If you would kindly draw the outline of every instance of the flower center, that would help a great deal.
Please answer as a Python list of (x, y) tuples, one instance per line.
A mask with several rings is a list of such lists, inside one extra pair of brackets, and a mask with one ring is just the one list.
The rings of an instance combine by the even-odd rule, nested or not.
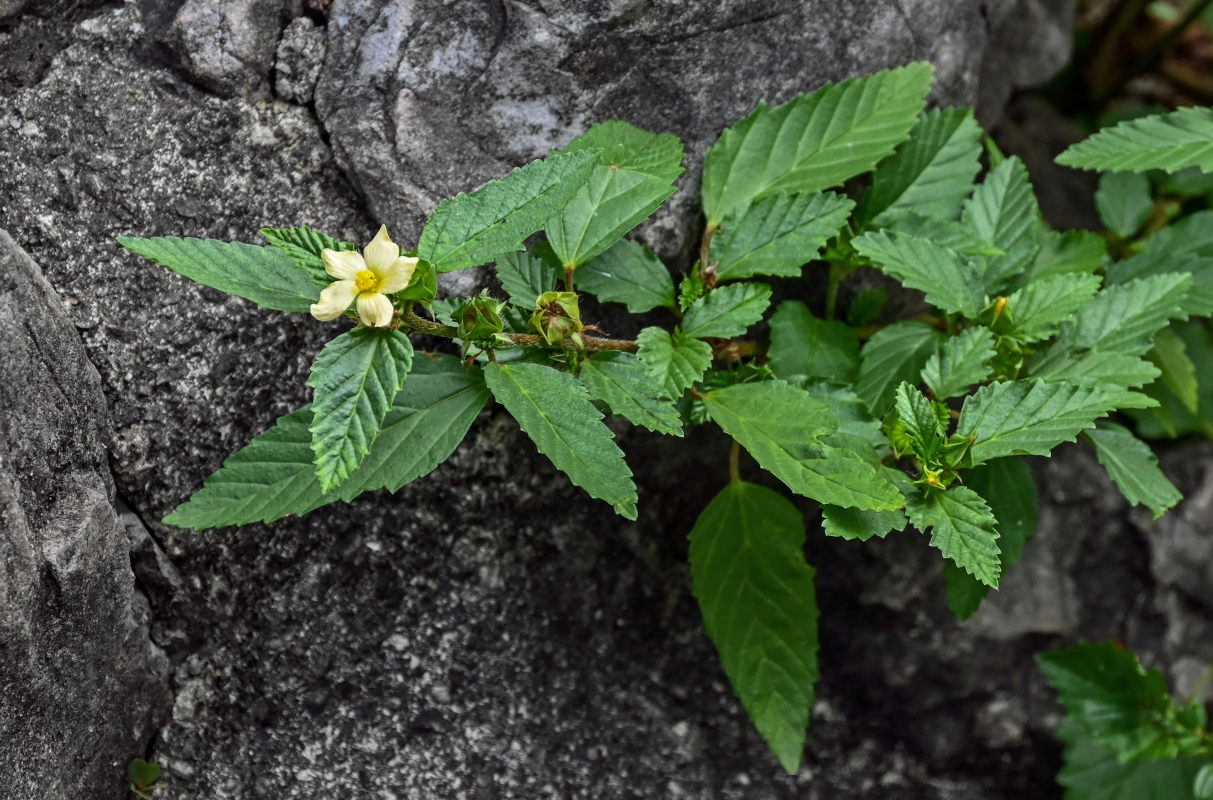
[(370, 292), (376, 292), (380, 289), (381, 282), (379, 276), (373, 271), (368, 269), (358, 271), (354, 277), (354, 282), (359, 293)]

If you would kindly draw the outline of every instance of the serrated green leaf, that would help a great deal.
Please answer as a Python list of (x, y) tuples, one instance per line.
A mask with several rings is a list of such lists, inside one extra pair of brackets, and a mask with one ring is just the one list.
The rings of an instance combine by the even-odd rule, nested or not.
[[(1213, 438), (1213, 370), (1202, 369), (1197, 371), (1198, 393), (1198, 413), (1194, 415), (1185, 408), (1180, 400), (1160, 383), (1148, 386), (1146, 391), (1161, 404), (1146, 413), (1132, 413), (1137, 431), (1142, 436), (1148, 438), (1174, 437), (1189, 433), (1199, 433)], [(1183, 340), (1186, 350), (1195, 363), (1213, 363), (1213, 339), (1206, 324), (1194, 321), (1173, 323), (1168, 327)], [(1151, 363), (1145, 362), (1149, 367), (1158, 373)]]
[(925, 293), (927, 301), (949, 312), (962, 314), (970, 318), (976, 317), (985, 305), (981, 274), (973, 261), (935, 243), (915, 236), (896, 232), (878, 231), (865, 234), (853, 240), (852, 244), (859, 254), (872, 260), (880, 270), (898, 279), (909, 288), (917, 289)]
[(856, 214), (858, 226), (881, 225), (888, 214), (907, 209), (929, 217), (950, 220), (958, 218), (963, 201), (969, 194), (979, 168), (981, 130), (969, 108), (935, 109), (922, 115), (910, 133), (909, 139), (901, 144), (893, 155), (879, 163), (873, 175), (872, 186), (864, 195)]
[(551, 263), (524, 252), (502, 254), (496, 262), (496, 274), (512, 304), (527, 310), (533, 309), (539, 296), (545, 292), (552, 291), (560, 276), (557, 268)]
[(1102, 268), (1107, 254), (1107, 241), (1096, 232), (1081, 230), (1072, 230), (1061, 233), (1045, 229), (1038, 231), (1037, 241), (1039, 248), (1025, 275), (1011, 282), (1011, 286), (1020, 286), (1052, 276), (1078, 273), (1087, 275)]
[(313, 363), (307, 384), (314, 389), (312, 430), (317, 475), (324, 491), (331, 491), (354, 471), (367, 454), (397, 393), (403, 385), (412, 365), (413, 349), (407, 334), (393, 329), (360, 328), (342, 334), (329, 342)]
[(1058, 164), (1084, 169), (1143, 172), (1154, 168), (1174, 172), (1190, 167), (1197, 167), (1206, 172), (1213, 172), (1213, 108), (1183, 108), (1172, 112), (1128, 120), (1100, 131), (1088, 138), (1071, 146), (1055, 159)]
[(1197, 413), (1199, 401), (1199, 386), (1196, 375), (1196, 366), (1187, 354), (1185, 342), (1169, 327), (1164, 327), (1155, 334), (1154, 345), (1146, 357), (1159, 368), (1161, 382), (1175, 395), (1190, 413)]
[[(1001, 458), (964, 472), (965, 484), (985, 500), (996, 518), (999, 537), (1000, 575), (1004, 576), (1020, 561), (1026, 541), (1035, 534), (1038, 511), (1037, 491), (1030, 467), (1022, 458)], [(960, 621), (966, 620), (975, 613), (990, 591), (990, 587), (979, 581), (949, 560), (944, 566), (945, 581), (948, 605)]]
[(779, 378), (791, 381), (798, 377), (811, 379), (820, 378), (839, 383), (852, 383), (859, 369), (859, 340), (853, 328), (841, 322), (823, 320), (813, 315), (805, 304), (799, 301), (784, 301), (770, 318), (770, 344), (767, 355), (772, 372)]
[(1031, 364), (1029, 371), (1030, 376), (1053, 382), (1066, 382), (1084, 386), (1102, 386), (1109, 390), (1117, 388), (1136, 388), (1150, 383), (1158, 377), (1160, 372), (1152, 363), (1140, 357), (1108, 352), (1088, 352), (1080, 356), (1063, 350), (1056, 356), (1049, 352), (1048, 358)]
[(726, 217), (720, 229), (711, 237), (708, 262), (715, 265), (718, 280), (731, 280), (761, 275), (798, 276), (804, 264), (817, 258), (828, 239), (836, 235), (845, 224), (854, 203), (849, 198), (829, 192), (792, 195), (776, 194), (764, 197)]
[(1063, 330), (1064, 340), (1079, 349), (1098, 350), (1133, 355), (1143, 354), (1150, 349), (1155, 333), (1173, 319), (1187, 319), (1187, 314), (1181, 309), (1192, 280), (1188, 274), (1166, 273), (1104, 288), (1093, 300), (1076, 313), (1073, 323)]
[(349, 251), (358, 250), (353, 243), (339, 241), (327, 235), (304, 226), (292, 228), (262, 228), (261, 233), (271, 244), (284, 252), (299, 266), (307, 270), (311, 278), (322, 285), (326, 285), (333, 279), (326, 273), (322, 257), (323, 250)]
[(876, 417), (883, 417), (891, 404), (895, 386), (902, 381), (916, 381), (926, 361), (944, 338), (942, 333), (929, 325), (916, 321), (902, 321), (882, 328), (871, 337), (861, 351), (861, 364), (855, 386), (856, 392)]
[(806, 391), (809, 395), (825, 404), (839, 421), (838, 431), (822, 438), (828, 444), (850, 448), (876, 466), (880, 465), (880, 459), (888, 450), (888, 440), (881, 428), (881, 423), (872, 417), (866, 406), (850, 387), (824, 380), (801, 380), (789, 382)]
[(1104, 422), (1083, 434), (1094, 446), (1097, 458), (1126, 499), (1133, 505), (1143, 504), (1149, 508), (1156, 519), (1178, 503), (1182, 498), (1182, 494), (1167, 478), (1158, 467), (1158, 459), (1149, 446), (1135, 437), (1129, 430), (1116, 424)]
[(986, 380), (992, 373), (991, 361), (995, 355), (993, 334), (986, 328), (974, 327), (957, 336), (946, 339), (928, 359), (922, 370), (922, 378), (938, 401), (965, 394), (972, 385)]
[(1202, 759), (1194, 758), (1155, 760), (1137, 760), (1122, 764), (1113, 751), (1097, 743), (1075, 719), (1066, 718), (1057, 734), (1066, 744), (1063, 756), (1063, 765), (1057, 776), (1058, 783), (1065, 788), (1064, 800), (1193, 800), (1192, 787), (1194, 779), (1202, 763)]
[(578, 288), (593, 294), (601, 301), (624, 303), (630, 312), (639, 313), (659, 307), (677, 308), (673, 281), (668, 270), (657, 255), (642, 244), (624, 238), (596, 258), (578, 269), (575, 276)]
[(883, 538), (890, 532), (903, 530), (908, 523), (905, 513), (901, 510), (864, 510), (852, 508), (844, 508), (827, 504), (822, 506), (823, 530), (828, 535), (850, 540), (866, 541), (874, 537)]
[(827, 406), (804, 391), (778, 380), (759, 383), (739, 384), (705, 393), (703, 402), (710, 417), (752, 455), (759, 464), (772, 473), (794, 491), (823, 503), (866, 509), (891, 510), (901, 507), (904, 501), (894, 486), (870, 464), (851, 451), (826, 444), (823, 439), (838, 430), (839, 422)]
[(905, 139), (924, 106), (933, 73), (931, 65), (921, 62), (829, 85), (773, 108), (761, 102), (754, 112), (723, 132), (706, 155), (702, 183), (703, 206), (709, 227), (717, 227), (727, 214), (765, 195), (779, 193), (797, 194), (830, 188), (871, 169)]
[(612, 412), (652, 431), (678, 436), (683, 436), (683, 431), (680, 416), (672, 404), (657, 397), (659, 387), (637, 356), (629, 353), (606, 351), (595, 353), (582, 364), (579, 377), (592, 397), (606, 403)]
[(1213, 257), (1188, 253), (1172, 253), (1153, 248), (1121, 261), (1114, 262), (1108, 266), (1106, 280), (1108, 285), (1122, 284), (1134, 279), (1171, 273), (1191, 275), (1192, 283), (1182, 303), (1182, 310), (1189, 315), (1204, 316), (1213, 315)]
[(969, 226), (956, 221), (928, 217), (909, 211), (902, 210), (895, 213), (891, 212), (884, 214), (880, 227), (887, 231), (901, 233), (932, 241), (937, 245), (953, 251), (963, 256), (996, 256), (1002, 254), (1002, 250), (990, 243), (985, 241)]
[(602, 421), (603, 416), (594, 406), (585, 388), (571, 376), (544, 365), (530, 363), (490, 364), (485, 367), (485, 380), (492, 394), (516, 420), (542, 453), (575, 484), (592, 496), (606, 502), (627, 519), (636, 519), (637, 493), (629, 469), (611, 431)]
[(909, 522), (923, 532), (930, 531), (930, 544), (940, 550), (942, 554), (982, 583), (991, 587), (997, 587), (1001, 569), (996, 520), (984, 499), (966, 486), (954, 486), (945, 491), (927, 487), (922, 493), (906, 496), (906, 509)]
[(936, 406), (918, 390), (906, 382), (902, 382), (897, 388), (894, 395), (894, 407), (907, 435), (910, 440), (910, 447), (919, 461), (926, 465), (938, 464), (942, 456), (946, 433)]
[(488, 263), (507, 253), (522, 250), (526, 238), (543, 227), (546, 221), (578, 192), (590, 177), (597, 162), (596, 153), (590, 152), (557, 153), (515, 169), (501, 178), (489, 182), (469, 194), (461, 193), (442, 201), (427, 220), (418, 244), (418, 255), (433, 264), (438, 273), (443, 273)]
[(1078, 311), (1087, 305), (1099, 290), (1101, 281), (1100, 276), (1087, 274), (1059, 274), (1032, 281), (1008, 296), (1004, 312), (1008, 318), (1007, 335), (1021, 342), (1028, 343), (1045, 340), (1055, 334), (1062, 323), (1068, 320)]
[(310, 312), (310, 306), (318, 301), (323, 285), (312, 279), (309, 272), (300, 269), (290, 257), (276, 247), (262, 247), (237, 242), (229, 243), (211, 239), (160, 237), (144, 239), (123, 236), (116, 240), (126, 248), (196, 282), (254, 302), (260, 307), (287, 312)]
[(662, 389), (661, 396), (671, 399), (678, 399), (688, 387), (701, 378), (712, 362), (712, 348), (706, 342), (686, 336), (676, 329), (673, 335), (659, 327), (649, 327), (640, 331), (636, 339), (638, 347), (637, 355), (647, 368), (650, 375)]
[(1187, 215), (1154, 233), (1147, 241), (1144, 252), (1152, 255), (1169, 256), (1191, 255), (1213, 257), (1213, 210), (1204, 210)]
[(1122, 238), (1128, 238), (1138, 231), (1153, 208), (1154, 203), (1151, 195), (1149, 181), (1145, 175), (1129, 172), (1109, 172), (1101, 175), (1095, 198), (1096, 207), (1101, 218), (1110, 231)]
[(965, 204), (962, 219), (977, 232), (981, 238), (999, 247), (1005, 254), (986, 259), (982, 270), (985, 291), (992, 295), (999, 294), (1009, 282), (1027, 268), (1038, 251), (1037, 232), (1040, 226), (1040, 212), (1026, 168), (1017, 157), (1010, 157), (990, 172)]
[(976, 437), (970, 452), (974, 464), (1010, 455), (1048, 455), (1055, 446), (1066, 441), (1072, 442), (1079, 433), (1094, 425), (1094, 421), (1112, 410), (1115, 405), (1101, 389), (1062, 383), (1048, 383), (1041, 379), (1007, 382), (996, 382), (982, 387), (966, 399), (959, 419), (956, 433), (963, 437)]
[(656, 210), (675, 190), (673, 182), (682, 172), (681, 162), (684, 156), (681, 142), (673, 134), (655, 134), (641, 130), (626, 122), (615, 120), (597, 124), (569, 144), (564, 152), (594, 152), (598, 161), (585, 185), (547, 221), (546, 232), (548, 240), (561, 265), (567, 269), (579, 267), (605, 251)]
[(759, 485), (736, 481), (725, 487), (699, 516), (690, 535), (690, 559), (694, 593), (702, 610), (705, 626), (718, 651), (723, 668), (748, 715), (786, 771), (796, 773), (801, 760), (818, 671), (817, 609), (812, 569), (804, 560), (805, 525), (800, 513), (784, 496)]
[(384, 488), (394, 492), (415, 479), (428, 474), (454, 451), (489, 398), (478, 368), (465, 368), (457, 357), (428, 355), (417, 359), (371, 447), (371, 452), (335, 492), (324, 494), (315, 473), (310, 426), (315, 414), (309, 405), (279, 419), (275, 425), (225, 461), (223, 467), (207, 479), (203, 488), (164, 519), (164, 523), (195, 530), (274, 521), (288, 515), (302, 515), (338, 499), (349, 501), (362, 492)]
[(1152, 754), (1166, 736), (1157, 723), (1172, 706), (1163, 675), (1157, 670), (1146, 671), (1132, 652), (1114, 644), (1085, 642), (1071, 647), (1038, 653), (1036, 659), (1069, 715), (1099, 744), (1112, 750), (1121, 761)]
[(728, 338), (743, 335), (749, 327), (759, 321), (770, 303), (771, 289), (768, 285), (760, 283), (740, 283), (721, 286), (691, 304), (682, 320), (681, 329), (685, 336), (697, 338), (707, 338), (711, 337)]

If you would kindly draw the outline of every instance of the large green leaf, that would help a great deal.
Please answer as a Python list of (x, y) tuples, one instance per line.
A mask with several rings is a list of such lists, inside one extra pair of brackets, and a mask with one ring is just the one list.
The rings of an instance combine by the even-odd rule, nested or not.
[(1093, 300), (1078, 311), (1072, 324), (1066, 326), (1062, 333), (1065, 343), (1080, 349), (1098, 350), (1133, 355), (1143, 354), (1150, 349), (1155, 333), (1173, 319), (1186, 319), (1183, 303), (1192, 281), (1190, 274), (1166, 273), (1103, 288)]
[(1011, 282), (1011, 286), (1022, 286), (1029, 282), (1052, 276), (1078, 273), (1089, 274), (1096, 272), (1104, 266), (1108, 242), (1099, 234), (1093, 231), (1073, 230), (1062, 233), (1046, 229), (1037, 231), (1037, 241), (1039, 248), (1026, 273)]
[(716, 645), (725, 673), (760, 734), (786, 770), (795, 773), (801, 761), (818, 672), (817, 609), (812, 568), (804, 561), (805, 524), (799, 511), (784, 496), (759, 485), (736, 481), (725, 487), (699, 516), (690, 535), (690, 559), (694, 593), (700, 605), (707, 632)]
[(457, 357), (428, 355), (417, 358), (402, 390), (398, 394), (368, 454), (359, 467), (333, 493), (324, 493), (316, 476), (310, 426), (315, 412), (307, 406), (279, 419), (275, 425), (225, 461), (223, 467), (207, 479), (204, 486), (163, 521), (167, 524), (196, 529), (270, 522), (288, 515), (301, 515), (336, 500), (350, 501), (361, 492), (384, 488), (394, 492), (418, 477), (428, 474), (454, 451), (489, 398), (478, 368), (465, 368)]
[(1065, 789), (1063, 800), (1194, 800), (1192, 790), (1194, 780), (1205, 760), (1197, 757), (1156, 760), (1136, 760), (1122, 764), (1115, 752), (1094, 740), (1076, 720), (1067, 717), (1057, 733), (1066, 745), (1063, 756), (1063, 765), (1057, 776), (1058, 783)]
[[(1023, 458), (1001, 458), (964, 472), (965, 484), (985, 500), (997, 520), (1000, 567), (999, 574), (1004, 577), (1020, 560), (1027, 540), (1035, 534), (1038, 511), (1037, 491), (1030, 467)], [(959, 620), (965, 620), (974, 614), (992, 589), (948, 560), (944, 566), (948, 605)]]
[(902, 381), (917, 382), (920, 370), (945, 336), (942, 332), (925, 323), (914, 321), (902, 321), (884, 327), (872, 336), (861, 351), (861, 363), (854, 389), (876, 417), (883, 417), (891, 404), (895, 387)]
[(497, 259), (496, 273), (512, 304), (527, 310), (533, 309), (539, 296), (544, 293), (553, 290), (559, 277), (559, 272), (554, 264), (525, 252), (505, 253)]
[(705, 157), (702, 185), (703, 205), (708, 225), (716, 228), (732, 210), (742, 208), (761, 196), (778, 193), (804, 193), (830, 188), (869, 170), (904, 140), (924, 106), (932, 75), (931, 65), (921, 62), (826, 86), (773, 108), (761, 102), (751, 114), (724, 131)]
[(890, 481), (856, 453), (826, 444), (823, 439), (838, 430), (839, 422), (828, 406), (802, 390), (780, 381), (738, 384), (704, 394), (705, 408), (713, 420), (748, 451), (760, 465), (772, 473), (794, 491), (821, 502), (845, 507), (892, 510), (901, 507), (904, 500)]
[(427, 220), (418, 244), (418, 256), (432, 263), (439, 273), (447, 272), (488, 263), (507, 253), (524, 249), (522, 242), (533, 233), (541, 229), (546, 221), (578, 192), (590, 177), (597, 162), (596, 153), (592, 152), (557, 153), (518, 168), (468, 194), (461, 193), (442, 201)]
[(769, 195), (725, 218), (719, 231), (714, 234), (710, 242), (708, 262), (715, 265), (718, 280), (729, 280), (761, 275), (798, 276), (804, 264), (817, 258), (828, 239), (836, 235), (845, 224), (854, 203), (849, 198), (829, 192), (791, 195), (785, 194)]
[(759, 283), (739, 283), (719, 287), (694, 302), (687, 310), (681, 324), (682, 331), (687, 336), (698, 338), (720, 337), (725, 338), (741, 336), (754, 324), (760, 320), (770, 302), (771, 289), (768, 285)]
[(931, 110), (923, 115), (911, 131), (909, 139), (901, 144), (893, 155), (879, 163), (873, 175), (872, 186), (864, 195), (856, 214), (859, 226), (881, 225), (889, 214), (907, 210), (929, 217), (950, 220), (958, 218), (964, 200), (969, 194), (979, 167), (981, 130), (968, 107)]
[(641, 243), (625, 239), (618, 242), (587, 264), (578, 268), (575, 276), (578, 288), (593, 294), (601, 301), (624, 303), (632, 313), (640, 313), (659, 307), (677, 308), (674, 283), (668, 270), (657, 255)]
[(1191, 315), (1204, 316), (1213, 316), (1213, 256), (1171, 252), (1152, 246), (1130, 258), (1108, 264), (1106, 282), (1109, 286), (1126, 283), (1134, 279), (1171, 273), (1192, 275), (1192, 283), (1183, 301), (1182, 310)]
[(353, 472), (367, 454), (396, 395), (404, 383), (412, 364), (413, 348), (407, 335), (398, 330), (360, 327), (342, 334), (328, 343), (313, 364), (307, 384), (314, 389), (312, 430), (317, 474), (324, 491), (332, 490)]
[(676, 329), (673, 334), (657, 327), (649, 327), (640, 331), (636, 339), (638, 350), (637, 354), (661, 389), (661, 396), (672, 399), (679, 399), (685, 390), (702, 377), (712, 361), (712, 348), (708, 343), (687, 336)]
[(962, 219), (979, 234), (981, 238), (995, 245), (1003, 251), (1003, 255), (991, 257), (985, 260), (983, 272), (986, 291), (992, 295), (998, 293), (1031, 263), (1038, 249), (1037, 232), (1041, 226), (1039, 208), (1025, 167), (1017, 157), (1007, 159), (989, 173), (965, 205)]
[(928, 359), (922, 370), (922, 378), (938, 401), (965, 394), (972, 385), (986, 380), (992, 373), (991, 361), (995, 355), (993, 334), (986, 328), (974, 327), (957, 336), (946, 339)]
[(1077, 435), (1085, 429), (1093, 426), (1096, 419), (1113, 410), (1114, 402), (1100, 389), (1064, 383), (1049, 383), (1042, 380), (1024, 380), (1009, 382), (996, 382), (982, 387), (966, 399), (957, 426), (957, 435), (975, 438), (970, 453), (975, 464), (1009, 455), (1048, 455), (1055, 446), (1066, 441), (1075, 441)]
[(308, 271), (310, 278), (326, 286), (332, 279), (325, 271), (322, 254), (325, 249), (340, 251), (350, 251), (358, 249), (353, 243), (339, 241), (325, 234), (313, 230), (306, 226), (291, 228), (262, 228), (261, 233), (271, 244), (286, 253), (296, 264)]
[(853, 240), (853, 246), (860, 255), (870, 259), (884, 272), (898, 279), (908, 287), (925, 292), (927, 301), (949, 312), (962, 314), (974, 319), (985, 304), (982, 277), (974, 261), (926, 239), (898, 232), (877, 231), (865, 234)]
[(606, 403), (612, 412), (650, 430), (682, 437), (683, 431), (680, 417), (673, 404), (658, 398), (659, 386), (638, 357), (629, 353), (605, 351), (593, 354), (582, 365), (579, 377), (591, 396)]
[(850, 383), (855, 379), (859, 365), (859, 341), (854, 329), (844, 323), (819, 319), (801, 301), (784, 301), (770, 318), (770, 345), (767, 353), (771, 370), (777, 377), (793, 382), (796, 378), (824, 379), (838, 383)]
[(1104, 422), (1083, 434), (1094, 446), (1097, 458), (1121, 492), (1134, 505), (1145, 504), (1157, 518), (1176, 505), (1182, 498), (1182, 494), (1161, 471), (1158, 466), (1158, 459), (1149, 446), (1140, 440), (1127, 429), (1119, 425)]
[(922, 493), (907, 496), (906, 508), (909, 521), (920, 530), (931, 534), (930, 544), (980, 582), (996, 588), (1001, 572), (996, 519), (983, 498), (967, 486), (954, 486), (946, 491), (926, 487)]
[(287, 312), (308, 312), (311, 305), (318, 301), (324, 283), (307, 270), (300, 269), (293, 259), (277, 247), (262, 247), (237, 242), (228, 243), (210, 239), (163, 237), (143, 239), (123, 236), (117, 239), (124, 247), (198, 283), (250, 300), (262, 307)]
[(1007, 334), (1016, 340), (1027, 343), (1045, 340), (1055, 334), (1062, 323), (1069, 319), (1089, 302), (1099, 290), (1101, 281), (1098, 275), (1072, 273), (1054, 275), (1030, 282), (1008, 296), (1004, 312), (1008, 318)]
[(589, 131), (573, 140), (565, 149), (566, 153), (589, 151), (597, 154), (597, 163), (588, 181), (546, 224), (546, 235), (555, 254), (564, 268), (578, 268), (605, 251), (656, 210), (675, 190), (673, 182), (682, 172), (681, 162), (684, 156), (681, 142), (673, 134), (654, 134), (639, 129), (626, 122), (615, 120), (596, 124)]
[(1072, 146), (1056, 158), (1057, 164), (1091, 170), (1143, 171), (1158, 169), (1174, 172), (1190, 167), (1197, 167), (1206, 172), (1213, 172), (1213, 108), (1182, 108), (1173, 112), (1148, 116), (1122, 122), (1111, 128), (1107, 128)]
[(1095, 196), (1096, 207), (1102, 220), (1113, 233), (1123, 238), (1131, 237), (1144, 223), (1154, 205), (1148, 178), (1141, 174), (1129, 172), (1110, 172), (1101, 176)]
[(622, 452), (615, 443), (612, 432), (602, 421), (603, 415), (594, 406), (585, 388), (572, 376), (544, 365), (520, 362), (508, 364), (489, 363), (485, 368), (486, 383), (494, 396), (516, 420), (542, 453), (575, 484), (592, 496), (610, 504), (618, 514), (630, 519), (636, 519), (636, 489)]
[(1165, 735), (1159, 724), (1172, 705), (1163, 676), (1158, 670), (1144, 671), (1135, 654), (1114, 643), (1085, 643), (1037, 654), (1036, 659), (1069, 714), (1099, 744), (1110, 749), (1122, 760), (1149, 755), (1163, 755), (1155, 749), (1161, 746)]

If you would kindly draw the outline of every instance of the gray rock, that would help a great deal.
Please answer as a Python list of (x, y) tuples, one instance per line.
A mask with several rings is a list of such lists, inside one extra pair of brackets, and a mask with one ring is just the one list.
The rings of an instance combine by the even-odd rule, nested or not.
[(302, 16), (294, 19), (288, 24), (277, 47), (275, 65), (275, 90), (278, 96), (286, 100), (305, 105), (311, 103), (315, 87), (323, 62), (326, 48), (324, 31), (318, 28), (310, 18)]
[(170, 708), (167, 658), (148, 638), (148, 601), (136, 591), (129, 558), (129, 541), (112, 504), (114, 489), (105, 455), (108, 422), (99, 379), (57, 296), (33, 261), (0, 229), (0, 409), (0, 583), (0, 774), (5, 775), (0, 797), (74, 798), (121, 795), (127, 761), (142, 755)]
[(1159, 583), (1176, 588), (1207, 609), (1213, 610), (1213, 525), (1209, 524), (1213, 516), (1213, 465), (1209, 464), (1207, 452), (1201, 452), (1197, 463), (1205, 465), (1197, 487), (1188, 494), (1182, 506), (1156, 522), (1144, 521), (1143, 527), (1150, 549), (1150, 565), (1154, 576)]
[(1018, 88), (1040, 86), (1056, 75), (1070, 59), (1077, 0), (1004, 0), (1000, 2), (983, 4), (982, 11), (988, 25), (990, 45), (985, 50), (981, 71), (981, 91), (975, 101), (977, 116), (988, 127), (996, 122), (1013, 91)]
[(167, 33), (166, 41), (178, 56), (185, 71), (202, 86), (224, 96), (233, 96), (256, 87), (268, 74), (272, 66), (276, 47), (291, 0), (184, 0)]

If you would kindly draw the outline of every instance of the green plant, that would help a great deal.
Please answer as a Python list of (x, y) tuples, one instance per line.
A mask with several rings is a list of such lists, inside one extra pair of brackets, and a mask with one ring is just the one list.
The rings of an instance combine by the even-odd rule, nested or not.
[(127, 774), (129, 781), (129, 790), (132, 796), (141, 800), (151, 800), (152, 793), (160, 789), (166, 788), (165, 784), (158, 783), (162, 773), (162, 769), (158, 764), (140, 759), (134, 759), (127, 765)]
[[(447, 459), (490, 398), (503, 405), (544, 455), (577, 486), (635, 520), (637, 495), (630, 471), (603, 418), (605, 411), (662, 434), (681, 436), (686, 425), (715, 424), (731, 438), (730, 480), (689, 528), (694, 593), (733, 689), (781, 764), (793, 772), (800, 762), (819, 667), (814, 571), (804, 560), (805, 518), (785, 494), (743, 479), (742, 449), (789, 490), (820, 504), (824, 535), (865, 540), (914, 527), (945, 557), (947, 601), (966, 618), (1018, 559), (1035, 526), (1036, 490), (1023, 455), (1047, 455), (1060, 443), (1086, 437), (1126, 497), (1160, 514), (1180, 500), (1147, 446), (1124, 427), (1100, 419), (1121, 409), (1155, 405), (1141, 390), (1161, 373), (1145, 356), (1169, 321), (1209, 311), (1183, 261), (1108, 280), (1107, 243), (1095, 233), (1058, 233), (1044, 225), (1024, 164), (991, 148), (990, 168), (979, 184), (982, 134), (969, 109), (923, 110), (932, 75), (929, 64), (914, 64), (818, 89), (775, 108), (764, 104), (723, 132), (704, 160), (701, 198), (706, 220), (698, 261), (677, 285), (656, 254), (624, 236), (673, 194), (684, 154), (678, 138), (611, 121), (596, 125), (563, 150), (437, 205), (414, 250), (401, 254), (382, 229), (365, 252), (306, 228), (265, 229), (270, 247), (176, 238), (120, 239), (125, 246), (189, 278), (281, 311), (360, 321), (326, 345), (312, 368), (313, 403), (282, 418), (235, 455), (164, 522), (197, 529), (268, 522), (381, 488), (395, 491)], [(581, 321), (582, 294), (666, 317), (629, 340), (599, 337)], [(436, 274), (490, 263), (508, 297), (436, 298)], [(883, 317), (883, 290), (847, 287), (875, 269), (922, 296), (921, 313), (895, 321)], [(787, 299), (768, 316), (773, 288), (760, 275), (825, 284), (823, 309)], [(463, 356), (414, 352), (410, 334), (457, 339)], [(747, 337), (767, 317), (769, 341)], [(540, 230), (544, 241), (523, 247)]]

